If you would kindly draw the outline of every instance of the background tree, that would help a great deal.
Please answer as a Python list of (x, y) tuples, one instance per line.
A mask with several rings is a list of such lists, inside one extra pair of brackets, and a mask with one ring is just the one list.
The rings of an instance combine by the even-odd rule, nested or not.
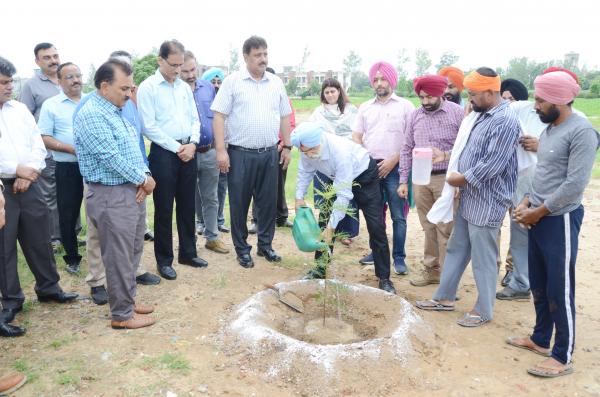
[(296, 95), (297, 90), (298, 86), (298, 82), (296, 78), (290, 78), (286, 86), (286, 90), (289, 97), (290, 96)]
[(432, 63), (429, 53), (427, 50), (421, 48), (417, 48), (415, 52), (415, 56), (416, 76), (420, 76), (426, 73), (429, 68), (431, 67)]
[(362, 59), (354, 50), (350, 50), (346, 57), (343, 61), (344, 69), (345, 74), (351, 76), (351, 86), (347, 88), (348, 92), (355, 93), (363, 91), (365, 88), (370, 86), (369, 80), (367, 75), (363, 72), (359, 70), (360, 66), (362, 63)]
[(409, 96), (412, 91), (412, 82), (409, 80), (408, 75), (407, 65), (410, 60), (407, 48), (403, 48), (398, 51), (396, 70), (398, 74), (398, 83), (396, 91), (398, 95), (403, 96)]
[(239, 69), (239, 53), (238, 49), (234, 48), (231, 48), (230, 51), (229, 69), (229, 73), (240, 70)]
[(436, 67), (436, 71), (446, 66), (451, 66), (455, 64), (459, 59), (459, 56), (455, 55), (452, 51), (446, 51), (442, 53), (442, 54), (439, 61), (435, 66)]
[(84, 93), (88, 93), (94, 90), (95, 90), (95, 86), (94, 79), (95, 81), (96, 68), (94, 64), (90, 64), (90, 66), (87, 81), (84, 83), (83, 90)]
[(134, 81), (137, 86), (148, 77), (154, 73), (158, 67), (157, 56), (158, 58), (158, 50), (154, 48), (152, 52), (142, 57), (133, 57)]

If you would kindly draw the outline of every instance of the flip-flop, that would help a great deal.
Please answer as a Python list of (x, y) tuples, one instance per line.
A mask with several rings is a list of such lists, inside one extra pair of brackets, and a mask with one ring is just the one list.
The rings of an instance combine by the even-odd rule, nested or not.
[(454, 305), (446, 305), (442, 304), (439, 302), (432, 299), (428, 300), (424, 300), (415, 302), (416, 307), (423, 310), (436, 311), (454, 311)]
[(457, 324), (462, 326), (465, 327), (478, 327), (490, 321), (491, 320), (485, 319), (484, 319), (479, 315), (474, 315), (470, 313), (466, 312), (461, 318), (457, 320)]
[(549, 357), (551, 356), (551, 352), (550, 351), (546, 352), (543, 352), (531, 347), (519, 344), (515, 340), (521, 338), (513, 337), (508, 337), (505, 342), (510, 345), (519, 348), (530, 351), (537, 354), (545, 357)]
[(571, 363), (563, 369), (555, 373), (556, 369), (557, 368), (553, 368), (537, 366), (527, 369), (527, 372), (532, 375), (545, 378), (553, 378), (562, 376), (570, 374), (574, 372), (574, 369)]

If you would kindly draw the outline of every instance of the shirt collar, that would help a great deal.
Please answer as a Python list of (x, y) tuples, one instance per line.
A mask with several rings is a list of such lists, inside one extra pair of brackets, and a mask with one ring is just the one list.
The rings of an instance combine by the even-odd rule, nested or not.
[(400, 97), (399, 97), (394, 93), (393, 92), (389, 99), (384, 102), (378, 101), (377, 96), (368, 101), (372, 104), (377, 103), (383, 105), (389, 104), (388, 103), (392, 100), (393, 100), (397, 102), (400, 101)]
[[(256, 81), (251, 75), (247, 68), (245, 68), (240, 71), (242, 79), (251, 79), (255, 81)], [(269, 73), (265, 71), (262, 77), (259, 81), (270, 80), (270, 75)]]
[(120, 109), (101, 95), (97, 94), (94, 99), (96, 100), (99, 106), (110, 112), (119, 113)]
[[(169, 84), (164, 77), (158, 68), (157, 68), (154, 75), (159, 85), (160, 84), (165, 83), (165, 84)], [(175, 86), (179, 85), (182, 82), (180, 78), (179, 77), (174, 81), (173, 85)]]
[(40, 80), (45, 81), (49, 81), (53, 83), (51, 84), (54, 84), (42, 71), (41, 69), (36, 69), (36, 74)]

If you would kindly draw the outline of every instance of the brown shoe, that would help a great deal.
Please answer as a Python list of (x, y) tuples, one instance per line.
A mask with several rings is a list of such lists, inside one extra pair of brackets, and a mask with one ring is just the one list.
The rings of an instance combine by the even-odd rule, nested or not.
[(14, 373), (0, 378), (0, 396), (8, 395), (14, 392), (26, 383), (27, 379), (25, 375), (20, 373)]
[(154, 307), (149, 305), (145, 305), (137, 303), (134, 306), (134, 312), (140, 314), (149, 314), (153, 312), (154, 312)]
[(422, 274), (419, 278), (410, 280), (410, 284), (414, 286), (419, 287), (426, 286), (432, 284), (439, 284), (440, 282), (440, 278), (429, 274)]
[(119, 321), (111, 320), (111, 327), (114, 329), (136, 329), (145, 327), (153, 325), (157, 321), (152, 317), (146, 315), (134, 313), (133, 317), (125, 321)]
[(226, 254), (230, 252), (226, 247), (224, 243), (219, 239), (211, 241), (207, 241), (205, 245), (205, 248), (215, 252), (217, 253)]

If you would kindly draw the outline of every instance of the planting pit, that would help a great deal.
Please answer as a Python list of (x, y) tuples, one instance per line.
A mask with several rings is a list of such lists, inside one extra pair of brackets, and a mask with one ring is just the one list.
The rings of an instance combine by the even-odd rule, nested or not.
[[(405, 365), (412, 357), (423, 353), (424, 346), (429, 355), (436, 350), (435, 339), (429, 329), (405, 299), (368, 286), (330, 281), (300, 280), (276, 284), (281, 294), (292, 292), (302, 300), (304, 307), (303, 313), (296, 312), (279, 301), (277, 294), (270, 290), (261, 291), (234, 308), (221, 333), (223, 348), (232, 355), (240, 355), (239, 364), (242, 371), (250, 371), (262, 374), (266, 380), (276, 381), (282, 379), (299, 385), (302, 391), (311, 394), (329, 395), (331, 391), (342, 390), (346, 377), (365, 376), (365, 370), (369, 374), (366, 378), (374, 382), (365, 382), (365, 391), (372, 387), (382, 387), (389, 375), (385, 369), (392, 363)], [(409, 369), (405, 375), (408, 380)]]

